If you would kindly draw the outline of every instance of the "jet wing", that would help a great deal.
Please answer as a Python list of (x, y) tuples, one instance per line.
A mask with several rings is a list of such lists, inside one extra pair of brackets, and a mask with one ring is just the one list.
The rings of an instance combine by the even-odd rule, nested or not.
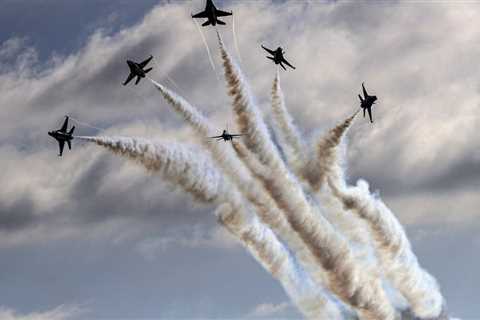
[(128, 84), (135, 76), (135, 75), (134, 73), (130, 73), (126, 80), (123, 84), (124, 85)]
[(362, 86), (364, 98), (366, 99), (368, 95), (368, 94), (364, 86), (364, 84), (362, 81)]
[(223, 138), (223, 136), (219, 135), (221, 136), (216, 136), (208, 137), (209, 138), (213, 138), (211, 139), (218, 138)]
[(287, 60), (283, 58), (282, 61), (287, 65), (293, 69), (297, 69), (295, 67), (290, 64)]
[(67, 115), (62, 126), (60, 130), (61, 132), (66, 133), (67, 131), (68, 121), (68, 117)]
[(272, 50), (265, 47), (266, 46), (261, 45), (262, 48), (269, 53), (273, 55), (275, 55), (275, 51)]
[(192, 15), (192, 18), (208, 18), (208, 14), (206, 10), (205, 11), (198, 13), (194, 15)]
[(246, 135), (244, 134), (232, 134), (229, 136), (234, 137), (238, 137)]
[(59, 156), (62, 156), (63, 151), (64, 147), (64, 141), (62, 140), (57, 141), (59, 142)]
[(151, 55), (149, 58), (139, 64), (139, 65), (142, 69), (152, 60), (153, 56)]
[(367, 108), (367, 109), (371, 124), (372, 123), (373, 123), (372, 115), (371, 111), (371, 107)]
[(228, 16), (232, 15), (233, 14), (232, 12), (228, 12), (220, 10), (217, 9), (215, 12), (217, 17)]

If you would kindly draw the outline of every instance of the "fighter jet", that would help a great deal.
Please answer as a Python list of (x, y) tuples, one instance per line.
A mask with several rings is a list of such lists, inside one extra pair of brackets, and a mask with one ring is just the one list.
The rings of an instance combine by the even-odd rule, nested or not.
[(232, 12), (228, 12), (220, 10), (217, 9), (214, 4), (212, 0), (207, 0), (205, 10), (201, 12), (194, 15), (192, 13), (192, 18), (207, 18), (208, 20), (201, 25), (203, 26), (207, 26), (211, 24), (211, 25), (216, 26), (216, 24), (222, 25), (226, 25), (226, 23), (218, 19), (218, 17), (229, 16), (233, 14)]
[(274, 63), (278, 65), (278, 64), (285, 70), (286, 70), (285, 65), (284, 67), (283, 63), (295, 70), (295, 67), (290, 64), (284, 57), (284, 53), (283, 48), (279, 47), (275, 50), (273, 50), (269, 49), (262, 45), (261, 46), (262, 48), (272, 55), (272, 57), (268, 56), (266, 56), (266, 57), (271, 60), (275, 62)]
[(364, 97), (363, 97), (359, 94), (358, 96), (361, 102), (360, 106), (363, 110), (363, 116), (365, 117), (366, 110), (368, 111), (369, 119), (370, 117), (370, 122), (373, 123), (372, 117), (371, 108), (376, 102), (377, 98), (377, 96), (369, 96), (364, 86), (364, 84), (362, 81), (362, 85), (363, 93)]
[(138, 84), (141, 79), (146, 77), (146, 73), (150, 72), (153, 68), (144, 69), (151, 60), (153, 57), (152, 55), (144, 61), (140, 63), (137, 63), (133, 61), (127, 59), (127, 63), (130, 69), (130, 73), (128, 77), (124, 83), (122, 84), (124, 85), (128, 84), (134, 77), (137, 77), (135, 84), (136, 85)]
[(218, 136), (209, 137), (207, 138), (215, 139), (218, 141), (224, 140), (225, 142), (229, 141), (233, 141), (233, 139), (244, 135), (245, 134), (229, 134), (227, 130), (223, 130), (222, 134)]
[(59, 130), (51, 131), (48, 132), (48, 136), (49, 135), (57, 140), (59, 144), (59, 155), (57, 156), (62, 156), (65, 141), (67, 143), (70, 151), (71, 149), (71, 141), (73, 138), (73, 134), (75, 127), (74, 125), (67, 133), (68, 122), (69, 118), (67, 115), (62, 126)]

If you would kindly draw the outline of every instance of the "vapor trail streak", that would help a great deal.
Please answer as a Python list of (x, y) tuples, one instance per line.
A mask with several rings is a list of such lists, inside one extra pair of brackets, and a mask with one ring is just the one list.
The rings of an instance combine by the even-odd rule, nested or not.
[(211, 53), (204, 35), (198, 23), (194, 18), (193, 20), (198, 31), (199, 32), (204, 45), (209, 59), (210, 64), (216, 76), (217, 76), (216, 69), (212, 58)]
[(234, 43), (235, 49), (240, 62), (242, 62), (242, 60), (239, 48), (238, 43), (235, 26), (235, 15), (232, 15), (232, 31)]

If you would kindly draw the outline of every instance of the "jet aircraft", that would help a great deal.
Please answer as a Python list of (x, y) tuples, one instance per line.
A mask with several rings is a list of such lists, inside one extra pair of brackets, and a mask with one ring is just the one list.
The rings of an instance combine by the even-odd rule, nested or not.
[(220, 10), (217, 9), (214, 4), (212, 0), (207, 0), (205, 10), (201, 12), (194, 15), (192, 13), (192, 18), (207, 18), (208, 20), (201, 25), (203, 26), (207, 26), (211, 24), (211, 25), (216, 26), (216, 24), (223, 25), (227, 24), (226, 23), (218, 19), (218, 17), (229, 16), (233, 14), (232, 12), (228, 12)]
[(124, 83), (122, 84), (124, 85), (128, 84), (134, 77), (137, 77), (135, 84), (136, 85), (138, 84), (141, 79), (146, 77), (146, 73), (150, 72), (153, 68), (144, 69), (154, 56), (150, 55), (151, 56), (144, 61), (140, 63), (137, 63), (133, 61), (127, 59), (127, 63), (130, 69), (130, 73), (128, 77)]
[(362, 83), (363, 95), (364, 95), (363, 99), (360, 93), (358, 96), (360, 100), (361, 104), (360, 105), (363, 110), (363, 115), (365, 118), (366, 112), (367, 110), (368, 112), (369, 118), (371, 123), (373, 123), (372, 117), (371, 108), (376, 102), (377, 100), (377, 96), (369, 96), (364, 86), (364, 83)]
[(57, 156), (62, 156), (63, 151), (65, 142), (67, 142), (70, 151), (71, 149), (71, 141), (74, 137), (73, 138), (73, 134), (75, 127), (76, 126), (72, 126), (72, 128), (67, 132), (68, 123), (69, 117), (65, 115), (65, 119), (64, 122), (62, 126), (59, 130), (51, 131), (48, 132), (48, 136), (49, 135), (57, 140), (59, 145), (59, 155)]
[(284, 53), (283, 48), (279, 47), (275, 50), (273, 50), (269, 49), (262, 45), (261, 46), (262, 48), (270, 54), (273, 56), (266, 56), (266, 57), (271, 60), (275, 62), (274, 63), (278, 65), (278, 64), (285, 70), (286, 70), (285, 65), (284, 67), (283, 63), (295, 70), (295, 67), (290, 64), (284, 57)]
[(218, 136), (213, 136), (208, 138), (215, 139), (218, 141), (224, 140), (225, 142), (229, 141), (233, 141), (233, 139), (244, 135), (245, 134), (229, 134), (227, 130), (223, 130), (222, 134)]

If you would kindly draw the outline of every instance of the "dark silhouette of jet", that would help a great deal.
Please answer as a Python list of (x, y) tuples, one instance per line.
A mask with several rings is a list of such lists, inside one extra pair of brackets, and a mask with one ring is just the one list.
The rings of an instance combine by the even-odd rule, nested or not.
[(295, 67), (290, 64), (284, 57), (284, 53), (283, 48), (279, 47), (275, 50), (273, 50), (269, 49), (262, 45), (260, 46), (273, 56), (269, 57), (271, 56), (266, 56), (266, 57), (271, 60), (275, 62), (274, 63), (278, 65), (278, 64), (285, 70), (286, 70), (285, 65), (284, 67), (283, 63), (295, 70)]
[(124, 83), (122, 84), (124, 85), (128, 84), (134, 77), (137, 77), (135, 84), (136, 85), (138, 84), (141, 79), (146, 77), (146, 73), (150, 72), (153, 68), (144, 69), (154, 56), (150, 55), (151, 56), (144, 61), (140, 63), (137, 63), (133, 61), (127, 59), (127, 63), (130, 69), (130, 73), (128, 77)]
[(245, 134), (229, 134), (227, 130), (223, 130), (222, 134), (218, 136), (209, 137), (209, 138), (214, 139), (215, 139), (218, 141), (224, 140), (225, 142), (228, 141), (233, 141), (233, 139), (244, 135)]
[(70, 151), (71, 149), (71, 141), (73, 138), (73, 134), (75, 127), (76, 126), (72, 126), (72, 128), (67, 132), (68, 123), (69, 117), (65, 115), (65, 119), (64, 122), (62, 126), (59, 130), (51, 131), (48, 132), (48, 136), (49, 135), (57, 140), (59, 144), (59, 155), (57, 156), (62, 156), (63, 151), (65, 142), (67, 142)]
[(201, 25), (203, 26), (207, 26), (211, 24), (211, 25), (216, 26), (216, 24), (222, 25), (226, 25), (226, 23), (218, 19), (218, 17), (229, 16), (233, 14), (232, 12), (228, 12), (220, 10), (217, 9), (214, 4), (212, 0), (207, 0), (205, 10), (201, 12), (194, 15), (192, 13), (192, 18), (207, 18), (208, 20)]
[(373, 105), (374, 104), (375, 104), (377, 100), (377, 96), (369, 96), (364, 86), (364, 84), (362, 81), (362, 85), (363, 93), (364, 97), (363, 97), (359, 94), (358, 96), (361, 102), (361, 105), (360, 105), (363, 110), (363, 115), (365, 118), (366, 112), (367, 110), (370, 119), (370, 122), (373, 123), (371, 109)]

